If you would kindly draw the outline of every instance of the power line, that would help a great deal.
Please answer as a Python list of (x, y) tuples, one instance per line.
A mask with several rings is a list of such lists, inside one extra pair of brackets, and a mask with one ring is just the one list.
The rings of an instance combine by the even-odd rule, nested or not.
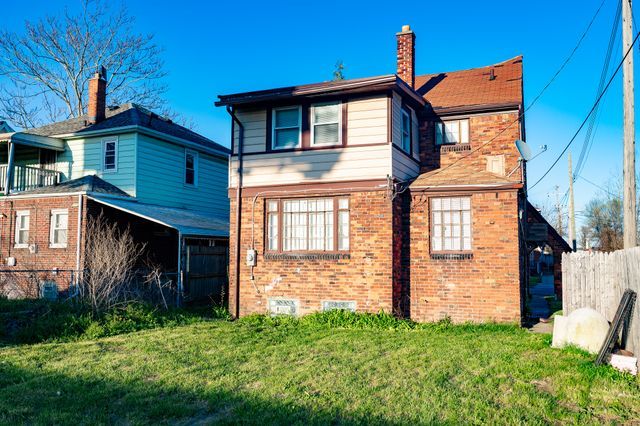
[(608, 82), (603, 91), (598, 97), (596, 101), (583, 121), (573, 136), (553, 163), (541, 177), (529, 189), (533, 188), (544, 179), (557, 163), (577, 137), (591, 115), (610, 86), (613, 80), (619, 71), (627, 57), (632, 50), (640, 34), (638, 31), (635, 36), (631, 45), (627, 51)]
[(620, 198), (619, 197), (621, 196), (611, 193), (610, 191), (603, 187), (589, 180), (583, 176), (579, 176), (581, 179), (597, 188), (614, 197)]
[(494, 141), (512, 126), (516, 123), (520, 121), (525, 114), (540, 98), (546, 91), (574, 56), (591, 28), (602, 8), (607, 0), (602, 0), (602, 1), (589, 22), (586, 28), (578, 40), (575, 46), (562, 64), (547, 83), (538, 94), (518, 116), (494, 136), (486, 142), (444, 167), (437, 169), (433, 172), (432, 176), (436, 175), (446, 170), (480, 150)]

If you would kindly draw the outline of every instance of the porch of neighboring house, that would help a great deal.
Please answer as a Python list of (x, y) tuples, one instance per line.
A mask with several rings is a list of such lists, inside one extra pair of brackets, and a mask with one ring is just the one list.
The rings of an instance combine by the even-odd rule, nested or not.
[(26, 191), (40, 187), (54, 185), (62, 181), (62, 173), (56, 170), (57, 153), (64, 150), (62, 141), (58, 139), (22, 133), (8, 133), (0, 135), (0, 195), (6, 195)]
[(128, 228), (136, 242), (144, 245), (144, 252), (141, 258), (141, 268), (147, 268), (150, 264), (160, 266), (164, 274), (172, 284), (177, 304), (186, 303), (213, 303), (226, 306), (228, 294), (228, 257), (229, 253), (228, 222), (202, 213), (176, 208), (157, 206), (130, 200), (96, 196), (87, 197), (94, 202), (89, 208), (93, 215), (102, 213), (107, 220), (117, 222), (122, 229)]

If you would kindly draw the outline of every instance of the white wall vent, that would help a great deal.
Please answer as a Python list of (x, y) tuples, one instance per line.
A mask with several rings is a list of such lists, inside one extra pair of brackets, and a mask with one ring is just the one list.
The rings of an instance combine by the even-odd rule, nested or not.
[(299, 309), (299, 301), (292, 299), (269, 299), (268, 304), (269, 312), (273, 315), (288, 315), (297, 316)]
[(356, 301), (322, 301), (322, 311), (324, 312), (334, 310), (344, 310), (352, 312), (356, 311)]

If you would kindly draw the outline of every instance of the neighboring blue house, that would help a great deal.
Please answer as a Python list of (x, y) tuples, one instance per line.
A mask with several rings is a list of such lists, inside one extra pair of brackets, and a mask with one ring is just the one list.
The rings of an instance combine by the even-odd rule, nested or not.
[[(225, 277), (229, 227), (228, 174), (228, 149), (190, 130), (135, 104), (131, 103), (113, 107), (106, 107), (106, 74), (103, 69), (90, 80), (88, 113), (84, 116), (20, 132), (9, 131), (0, 134), (0, 202), (1, 210), (9, 220), (9, 226), (2, 225), (0, 251), (3, 260), (1, 268), (28, 267), (35, 269), (81, 270), (85, 253), (81, 252), (84, 226), (89, 215), (102, 213), (110, 220), (126, 223), (138, 239), (145, 243), (154, 260), (177, 274), (178, 288), (186, 291), (189, 284), (193, 293), (202, 292), (214, 274), (216, 282), (221, 283), (220, 273), (202, 270), (205, 264), (222, 263), (221, 257), (224, 251)], [(64, 222), (64, 242), (54, 241), (54, 231), (60, 227), (53, 220)], [(197, 284), (184, 275), (190, 272), (199, 274), (200, 280)], [(216, 260), (207, 259), (210, 253)]]

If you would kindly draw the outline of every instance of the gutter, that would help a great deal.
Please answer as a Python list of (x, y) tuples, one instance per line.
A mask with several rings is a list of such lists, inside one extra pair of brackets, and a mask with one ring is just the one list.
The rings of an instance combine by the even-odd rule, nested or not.
[[(239, 319), (240, 305), (240, 264), (241, 250), (240, 246), (241, 240), (241, 219), (242, 197), (242, 189), (243, 157), (242, 159), (243, 149), (244, 127), (240, 120), (239, 120), (230, 106), (227, 106), (226, 108), (232, 119), (238, 126), (239, 131), (237, 164), (238, 162), (237, 175), (236, 204), (236, 211), (235, 250), (235, 317)], [(233, 141), (234, 136), (232, 133), (231, 137)]]

